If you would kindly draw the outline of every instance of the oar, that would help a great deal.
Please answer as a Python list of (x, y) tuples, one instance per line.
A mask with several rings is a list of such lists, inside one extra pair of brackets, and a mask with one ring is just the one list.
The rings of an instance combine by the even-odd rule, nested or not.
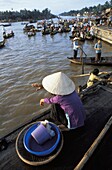
[(81, 55), (80, 58), (82, 62), (82, 74), (84, 74), (84, 64), (83, 57), (83, 53), (86, 54), (85, 53), (82, 48), (80, 48), (82, 51), (83, 52)]
[(84, 49), (80, 48), (85, 55), (86, 56), (88, 55), (82, 50)]

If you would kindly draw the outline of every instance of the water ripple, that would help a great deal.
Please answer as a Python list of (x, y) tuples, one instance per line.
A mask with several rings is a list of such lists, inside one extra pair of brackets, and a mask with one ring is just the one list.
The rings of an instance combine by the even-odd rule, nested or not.
[[(0, 117), (1, 115), (0, 124), (0, 136), (6, 133), (35, 115), (38, 114), (50, 106), (46, 105), (43, 107), (39, 107), (39, 100), (44, 97), (48, 97), (48, 93), (44, 90), (37, 92), (31, 86), (32, 83), (36, 82), (40, 83), (45, 76), (54, 72), (61, 71), (65, 73), (69, 76), (76, 74), (81, 74), (81, 67), (70, 64), (67, 58), (73, 55), (72, 44), (71, 40), (69, 38), (70, 33), (57, 34), (53, 36), (48, 35), (42, 36), (41, 32), (37, 32), (35, 37), (28, 38), (27, 34), (24, 33), (22, 25), (18, 22), (19, 23), (13, 23), (12, 26), (15, 34), (14, 38), (7, 39), (6, 44), (4, 48), (0, 49)], [(95, 54), (93, 46), (95, 42), (89, 42), (85, 41), (82, 45), (85, 52), (90, 56), (94, 56)], [(103, 52), (105, 56), (105, 54), (112, 55), (111, 48), (107, 43), (103, 43)], [(89, 72), (94, 67), (87, 66), (85, 72)], [(101, 70), (105, 69), (110, 70), (110, 68), (102, 67)], [(80, 80), (80, 83), (84, 83), (84, 80)]]

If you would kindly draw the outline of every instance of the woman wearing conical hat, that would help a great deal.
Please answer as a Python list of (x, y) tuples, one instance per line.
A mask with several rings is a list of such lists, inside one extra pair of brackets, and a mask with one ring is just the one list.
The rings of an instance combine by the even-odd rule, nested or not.
[[(80, 127), (84, 125), (85, 115), (85, 111), (82, 103), (78, 95), (75, 90), (75, 85), (73, 81), (63, 73), (62, 72), (59, 72), (52, 74), (45, 77), (42, 82), (42, 86), (39, 88), (45, 87), (43, 88), (49, 92), (49, 93), (53, 94), (53, 96), (49, 98), (45, 98), (40, 100), (40, 105), (42, 106), (45, 104), (43, 103), (52, 104), (53, 108), (54, 113), (55, 111), (54, 118), (59, 120), (61, 124), (63, 124), (70, 129), (72, 129)], [(34, 87), (36, 87), (36, 84), (33, 84)]]

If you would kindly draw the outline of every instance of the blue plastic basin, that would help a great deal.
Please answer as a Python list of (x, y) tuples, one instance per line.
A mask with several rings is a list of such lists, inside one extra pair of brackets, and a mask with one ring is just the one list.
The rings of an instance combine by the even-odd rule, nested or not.
[(55, 133), (55, 136), (50, 139), (43, 144), (42, 145), (38, 144), (32, 136), (31, 134), (40, 124), (40, 122), (39, 122), (37, 123), (36, 123), (29, 128), (26, 132), (24, 136), (23, 141), (24, 146), (28, 152), (30, 152), (32, 154), (39, 156), (44, 156), (49, 154), (53, 152), (56, 148), (60, 140), (61, 135), (60, 132), (59, 128), (54, 124), (50, 122), (49, 123), (51, 126), (53, 131), (54, 129)]

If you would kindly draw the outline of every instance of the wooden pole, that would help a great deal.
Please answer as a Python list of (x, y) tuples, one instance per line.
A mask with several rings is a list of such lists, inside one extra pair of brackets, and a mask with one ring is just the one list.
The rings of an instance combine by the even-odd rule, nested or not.
[[(86, 74), (74, 75), (70, 77), (74, 78), (81, 77), (88, 76), (91, 74), (89, 73)], [(99, 72), (99, 75), (104, 74), (108, 74), (112, 73), (112, 71), (108, 72)]]
[(112, 123), (112, 115), (102, 130), (99, 135), (95, 140), (93, 143), (84, 155), (80, 162), (78, 164), (74, 169), (75, 170), (82, 170), (82, 169), (93, 153), (97, 147), (98, 145), (101, 141), (104, 136), (110, 127)]
[(82, 63), (82, 74), (84, 74), (84, 65), (83, 56), (83, 52), (82, 48), (80, 48), (82, 52), (80, 56), (80, 59)]

